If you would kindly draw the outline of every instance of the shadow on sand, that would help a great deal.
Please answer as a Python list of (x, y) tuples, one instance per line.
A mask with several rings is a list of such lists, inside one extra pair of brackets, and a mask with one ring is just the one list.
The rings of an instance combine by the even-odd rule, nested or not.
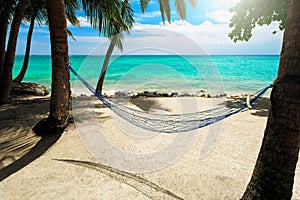
[[(263, 97), (259, 99), (250, 110), (251, 111), (251, 115), (253, 115), (261, 117), (268, 117), (269, 111), (271, 106), (270, 99), (265, 97)], [(234, 99), (229, 99), (225, 102), (220, 104), (220, 105), (224, 105), (228, 107), (228, 108), (237, 107), (239, 108), (240, 107), (244, 106), (246, 103), (246, 98), (232, 98)]]
[(271, 103), (269, 98), (263, 97), (254, 105), (254, 106), (252, 110), (256, 112), (252, 112), (251, 114), (256, 116), (263, 117), (268, 117), (270, 108), (271, 108)]
[(0, 182), (2, 181), (11, 175), (15, 173), (20, 170), (45, 153), (52, 145), (56, 143), (59, 138), (61, 137), (61, 133), (57, 133), (52, 135), (42, 136), (40, 140), (30, 151), (20, 158), (12, 163), (5, 167), (0, 170)]
[(0, 131), (0, 182), (20, 170), (45, 153), (61, 136), (61, 132), (57, 132), (56, 134), (47, 135), (40, 137), (34, 134), (32, 129), (36, 123), (48, 115), (49, 105), (49, 98), (44, 98), (42, 99), (19, 100), (12, 103), (0, 106), (0, 120), (1, 118)]

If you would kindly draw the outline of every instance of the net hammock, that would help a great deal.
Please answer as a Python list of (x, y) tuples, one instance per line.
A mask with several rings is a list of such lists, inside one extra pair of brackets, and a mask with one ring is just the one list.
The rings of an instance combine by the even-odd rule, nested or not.
[(235, 106), (231, 104), (220, 106), (210, 109), (191, 113), (179, 114), (167, 114), (151, 113), (135, 109), (119, 103), (102, 95), (97, 93), (94, 87), (93, 87), (86, 81), (69, 65), (67, 66), (73, 74), (106, 106), (110, 109), (116, 114), (127, 121), (143, 129), (156, 132), (163, 133), (176, 133), (190, 131), (210, 125), (226, 118), (237, 113), (244, 111), (253, 106), (265, 93), (272, 86), (270, 85), (255, 93), (253, 99), (247, 98), (247, 102), (246, 102), (240, 106)]

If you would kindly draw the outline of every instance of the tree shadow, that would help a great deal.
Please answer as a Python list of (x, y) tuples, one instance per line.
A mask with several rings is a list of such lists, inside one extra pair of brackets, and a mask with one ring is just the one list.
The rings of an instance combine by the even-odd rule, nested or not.
[(7, 105), (0, 106), (0, 117), (1, 121), (0, 128), (0, 182), (16, 172), (20, 170), (45, 153), (60, 137), (62, 132), (56, 132), (50, 135), (47, 135), (40, 137), (34, 134), (32, 127), (43, 118), (48, 115), (49, 105), (49, 98), (36, 98), (38, 99), (17, 100)]
[(169, 111), (169, 110), (164, 108), (155, 101), (155, 100), (147, 98), (130, 98), (129, 102), (141, 109), (141, 110), (146, 111), (150, 111), (150, 109), (154, 109), (158, 110)]
[(11, 175), (15, 173), (20, 170), (45, 153), (52, 145), (56, 143), (61, 136), (63, 132), (58, 132), (60, 133), (55, 133), (50, 135), (46, 135), (42, 136), (38, 143), (27, 153), (23, 156), (17, 160), (5, 167), (0, 170), (0, 182), (2, 181)]
[(80, 95), (82, 96), (72, 97), (72, 105), (71, 114), (76, 122), (81, 122), (89, 119), (95, 116), (91, 116), (91, 113), (95, 114), (97, 118), (104, 121), (105, 120), (112, 118), (111, 116), (105, 114), (101, 109), (106, 108), (107, 108), (101, 101), (94, 96), (92, 96)]
[[(260, 117), (268, 117), (269, 111), (271, 106), (270, 99), (265, 97), (261, 97), (252, 107), (250, 110), (251, 110), (251, 115), (259, 116)], [(246, 106), (246, 98), (230, 98), (232, 99), (228, 99), (224, 102), (218, 105), (221, 105), (225, 106), (230, 109), (231, 108), (241, 108), (242, 106)]]
[(251, 112), (251, 114), (256, 116), (263, 117), (268, 117), (270, 108), (271, 108), (271, 102), (269, 98), (263, 97), (253, 106), (253, 109), (251, 109), (255, 112)]

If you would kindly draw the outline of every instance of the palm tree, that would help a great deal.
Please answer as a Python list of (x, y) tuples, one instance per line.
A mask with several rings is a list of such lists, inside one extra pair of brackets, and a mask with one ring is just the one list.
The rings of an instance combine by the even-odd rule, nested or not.
[[(162, 18), (163, 23), (165, 23), (165, 14), (169, 23), (171, 22), (171, 18), (170, 1), (168, 0), (159, 0), (158, 3), (159, 1), (160, 10)], [(175, 8), (176, 6), (177, 13), (182, 20), (185, 20), (186, 18), (186, 4), (185, 0), (174, 0)], [(197, 5), (198, 1), (199, 0), (187, 0), (189, 4), (193, 7), (195, 7)]]
[(34, 130), (38, 135), (51, 133), (59, 131), (63, 131), (67, 124), (69, 116), (70, 96), (70, 81), (69, 83), (70, 76), (68, 68), (66, 64), (69, 60), (68, 51), (68, 37), (66, 15), (66, 9), (64, 0), (46, 0), (47, 6), (47, 10), (49, 22), (50, 35), (51, 47), (52, 69), (52, 75), (50, 107), (50, 113), (47, 119), (41, 121), (35, 126)]
[[(31, 0), (31, 4), (29, 7), (28, 6), (26, 19), (30, 21), (30, 25), (28, 31), (27, 39), (26, 48), (23, 64), (20, 72), (14, 80), (15, 82), (20, 83), (21, 83), (24, 77), (28, 67), (30, 52), (31, 43), (33, 30), (35, 21), (37, 20), (39, 24), (41, 24), (43, 20), (46, 21), (46, 25), (48, 25), (48, 21), (46, 13), (46, 2), (43, 0)], [(66, 14), (67, 18), (72, 25), (80, 27), (79, 21), (76, 16), (75, 11), (80, 9), (79, 5), (77, 1), (78, 0), (67, 0), (66, 2), (65, 0), (66, 6)], [(75, 39), (72, 34), (68, 29), (68, 33), (75, 41)]]
[[(105, 59), (102, 67), (99, 79), (97, 84), (96, 91), (97, 94), (101, 94), (102, 92), (103, 85), (106, 72), (108, 67), (109, 61), (113, 52), (115, 46), (116, 44), (121, 51), (122, 49), (122, 41), (123, 37), (122, 30), (119, 30), (118, 27), (115, 27), (115, 32), (112, 38), (108, 49), (106, 53)], [(127, 31), (132, 28), (134, 22), (133, 15), (133, 11), (130, 6), (128, 0), (125, 0), (122, 6), (121, 11), (121, 16), (126, 24), (126, 29), (123, 31)]]
[(45, 1), (32, 0), (28, 3), (30, 3), (25, 12), (25, 19), (31, 22), (28, 30), (26, 47), (23, 64), (20, 72), (14, 80), (16, 82), (20, 83), (23, 79), (27, 70), (28, 66), (29, 59), (30, 53), (31, 43), (33, 30), (34, 28), (34, 24), (37, 18), (39, 23), (41, 24), (42, 19), (43, 21), (44, 10), (46, 6), (45, 3)]
[[(104, 82), (104, 80), (110, 59), (115, 46), (116, 45), (118, 46), (121, 51), (122, 49), (122, 41), (123, 37), (122, 30), (119, 30), (115, 28), (115, 33), (111, 40), (109, 47), (106, 53), (105, 59), (103, 64), (102, 67), (99, 79), (97, 84), (96, 91), (97, 94), (101, 95)], [(170, 4), (169, 0), (159, 0), (160, 10), (162, 18), (163, 23), (165, 23), (165, 13), (166, 15), (169, 23), (171, 23), (171, 15)], [(133, 18), (131, 20), (129, 10), (130, 12), (130, 6), (126, 4), (128, 4), (128, 0), (125, 0), (122, 8), (121, 15), (128, 27), (128, 29), (131, 29), (134, 23)], [(177, 9), (177, 12), (181, 19), (184, 20), (186, 19), (186, 4), (184, 0), (175, 0), (175, 5)], [(147, 7), (150, 2), (150, 0), (141, 0), (140, 2), (142, 13), (146, 12)], [(199, 0), (189, 0), (189, 2), (194, 8)]]
[(9, 20), (14, 10), (16, 1), (11, 0), (13, 1), (0, 0), (0, 6), (1, 4), (0, 11), (0, 52), (0, 80), (1, 80), (3, 73), (3, 67), (5, 55), (6, 40), (8, 28)]
[[(47, 119), (41, 121), (34, 127), (34, 131), (38, 134), (50, 134), (58, 131), (60, 132), (64, 130), (68, 123), (70, 102), (70, 81), (69, 83), (70, 76), (67, 64), (69, 63), (68, 50), (68, 40), (67, 35), (68, 33), (66, 21), (66, 15), (65, 0), (47, 0), (47, 9), (49, 21), (52, 62), (52, 81), (50, 107), (50, 113)], [(88, 15), (92, 24), (96, 28), (106, 36), (110, 36), (113, 34), (113, 30), (109, 28), (102, 29), (102, 27), (112, 27), (112, 25), (119, 26), (125, 29), (125, 24), (121, 20), (120, 15), (116, 15), (120, 6), (121, 1), (117, 0), (105, 0), (101, 1), (93, 0), (88, 1), (86, 0), (82, 0), (81, 2), (85, 11)], [(95, 15), (100, 17), (96, 19)]]
[(16, 6), (14, 15), (13, 20), (11, 26), (10, 33), (4, 60), (2, 76), (0, 82), (1, 87), (0, 90), (0, 105), (7, 102), (9, 96), (11, 91), (12, 85), (12, 70), (14, 62), (15, 57), (16, 47), (19, 30), (23, 17), (25, 13), (25, 9), (28, 3), (28, 0), (19, 0), (17, 6)]
[(289, 0), (289, 4), (285, 30), (284, 35), (277, 80), (274, 85), (271, 95), (271, 107), (262, 145), (260, 151), (252, 176), (242, 199), (291, 199), (292, 195), (295, 171), (298, 158), (300, 142), (300, 66), (300, 54), (299, 50), (300, 42), (300, 1)]

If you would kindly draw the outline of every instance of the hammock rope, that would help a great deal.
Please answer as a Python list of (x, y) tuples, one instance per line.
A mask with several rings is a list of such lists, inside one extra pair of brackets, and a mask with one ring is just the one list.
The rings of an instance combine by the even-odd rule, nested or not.
[[(119, 116), (132, 124), (144, 129), (156, 132), (165, 133), (176, 133), (190, 131), (210, 125), (226, 118), (237, 113), (245, 111), (250, 106), (245, 102), (242, 106), (238, 107), (232, 105), (220, 106), (210, 109), (196, 112), (192, 113), (176, 114), (167, 114), (151, 113), (138, 110), (132, 108), (119, 103), (100, 94), (96, 93), (95, 89), (68, 64), (68, 68), (101, 102)], [(259, 100), (272, 85), (270, 85), (255, 93), (254, 98), (250, 100), (249, 104), (252, 106)]]

